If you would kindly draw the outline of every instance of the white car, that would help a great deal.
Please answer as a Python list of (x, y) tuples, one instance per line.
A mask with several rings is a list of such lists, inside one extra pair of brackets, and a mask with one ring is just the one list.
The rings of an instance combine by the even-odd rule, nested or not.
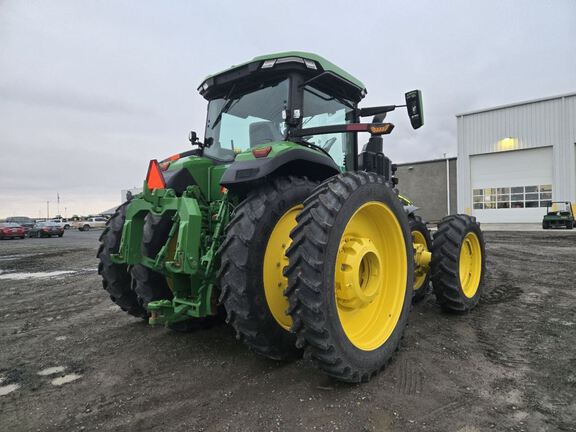
[(76, 222), (76, 227), (81, 231), (88, 231), (92, 229), (103, 229), (106, 225), (107, 219), (104, 217), (92, 217), (85, 220), (80, 221)]

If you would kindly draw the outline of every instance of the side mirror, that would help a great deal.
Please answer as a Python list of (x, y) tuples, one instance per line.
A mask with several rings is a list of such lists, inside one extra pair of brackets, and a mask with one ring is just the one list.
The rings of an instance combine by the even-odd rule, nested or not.
[(192, 145), (198, 144), (197, 143), (198, 139), (197, 135), (195, 131), (190, 131), (189, 136), (188, 138)]
[(411, 124), (414, 129), (419, 129), (424, 123), (421, 90), (414, 90), (406, 93), (405, 95), (406, 105)]

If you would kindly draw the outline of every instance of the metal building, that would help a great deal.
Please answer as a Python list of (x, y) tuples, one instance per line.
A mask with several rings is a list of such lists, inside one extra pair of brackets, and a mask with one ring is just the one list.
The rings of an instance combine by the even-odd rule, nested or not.
[(439, 222), (445, 215), (456, 213), (457, 180), (457, 165), (456, 158), (448, 158), (397, 164), (396, 176), (399, 180), (398, 187), (402, 195), (410, 199), (420, 209), (416, 212), (427, 222)]
[(457, 115), (458, 165), (458, 211), (474, 215), (482, 222), (541, 222), (547, 202), (551, 200), (576, 201), (576, 93), (568, 94), (491, 108)]

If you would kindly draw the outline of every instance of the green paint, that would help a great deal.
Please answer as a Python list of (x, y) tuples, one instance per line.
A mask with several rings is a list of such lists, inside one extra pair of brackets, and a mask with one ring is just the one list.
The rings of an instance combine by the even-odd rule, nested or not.
[(306, 150), (314, 153), (318, 153), (318, 150), (313, 149), (300, 144), (288, 141), (279, 141), (277, 142), (273, 142), (262, 144), (246, 150), (242, 152), (237, 155), (235, 161), (244, 161), (258, 159), (253, 156), (252, 150), (259, 148), (272, 147), (270, 152), (266, 158), (271, 158), (275, 157), (279, 155), (295, 149)]
[(289, 57), (297, 57), (318, 62), (324, 71), (329, 71), (341, 77), (362, 90), (366, 91), (365, 85), (355, 77), (325, 58), (313, 53), (297, 51), (289, 51), (285, 52), (274, 53), (266, 55), (258, 56), (251, 60), (238, 65), (234, 65), (229, 68), (217, 73), (207, 76), (203, 81), (241, 67), (254, 62)]

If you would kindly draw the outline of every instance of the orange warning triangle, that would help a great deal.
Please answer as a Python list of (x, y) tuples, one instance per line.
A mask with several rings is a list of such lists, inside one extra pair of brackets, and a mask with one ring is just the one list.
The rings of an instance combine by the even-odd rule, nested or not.
[(158, 189), (163, 189), (166, 187), (164, 178), (160, 170), (159, 165), (157, 160), (151, 160), (149, 166), (147, 175), (146, 180), (149, 190)]

